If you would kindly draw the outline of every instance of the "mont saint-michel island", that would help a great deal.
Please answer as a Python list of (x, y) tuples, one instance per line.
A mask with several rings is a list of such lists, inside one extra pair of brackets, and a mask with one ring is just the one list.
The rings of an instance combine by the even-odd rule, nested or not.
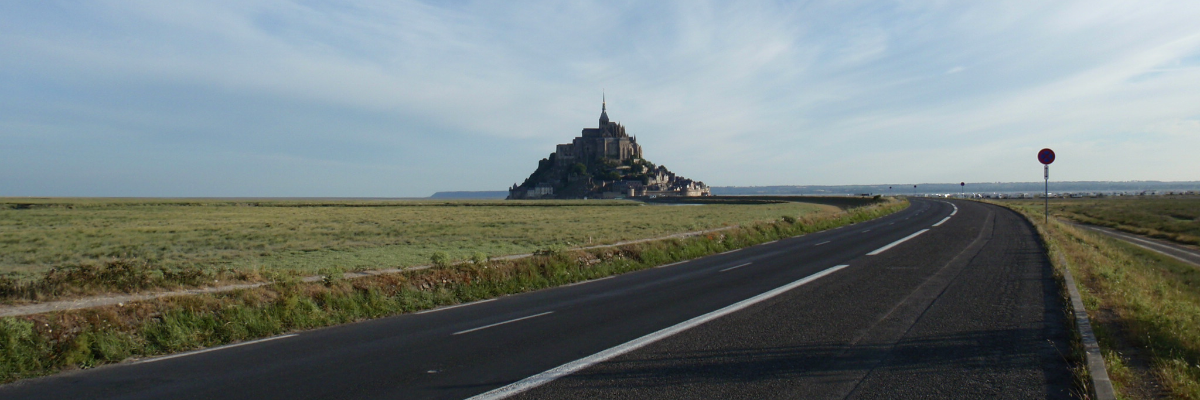
[(609, 120), (606, 103), (602, 98), (602, 110), (597, 128), (584, 128), (579, 136), (574, 138), (571, 143), (559, 144), (554, 152), (539, 161), (537, 169), (521, 184), (514, 184), (509, 190), (508, 199), (603, 199), (669, 196), (710, 196), (712, 191), (703, 182), (685, 178), (677, 175), (664, 166), (655, 164), (643, 158), (642, 148), (637, 142), (636, 136), (630, 136), (622, 124)]

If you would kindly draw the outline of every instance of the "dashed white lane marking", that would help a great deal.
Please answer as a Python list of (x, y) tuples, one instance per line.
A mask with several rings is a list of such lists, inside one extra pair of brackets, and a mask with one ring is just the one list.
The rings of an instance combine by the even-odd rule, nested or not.
[(718, 272), (723, 272), (727, 271), (746, 266), (751, 264), (753, 263), (748, 262), (743, 264), (742, 264), (732, 267), (719, 270)]
[(919, 231), (885, 246), (878, 249), (867, 254), (868, 255), (876, 255), (881, 253), (891, 248), (915, 237), (929, 230), (930, 229), (923, 229)]
[(936, 227), (941, 225), (950, 219), (952, 218), (949, 216), (945, 218), (937, 223), (933, 224), (932, 226)]
[(458, 335), (468, 333), (485, 329), (497, 326), (519, 321), (537, 317), (547, 315), (552, 313), (555, 311), (549, 311), (543, 313), (532, 315), (496, 323), (475, 328), (457, 332), (456, 332), (451, 335)]
[(748, 307), (833, 273), (849, 265), (838, 265), (772, 290), (712, 312), (699, 316), (675, 325), (641, 337), (581, 359), (560, 366), (511, 384), (472, 397), (467, 400), (484, 400), (501, 399), (527, 391), (596, 364), (635, 350), (655, 342)]
[(472, 302), (460, 304), (426, 310), (415, 313), (417, 314), (421, 314), (434, 312), (452, 309), (462, 307), (483, 303), (493, 301), (497, 298), (491, 298), (493, 299), (488, 299)]
[(832, 242), (830, 241), (823, 241), (825, 242), (818, 243), (813, 246), (818, 246)]
[(861, 232), (864, 233), (871, 231), (871, 229), (868, 229), (863, 231)]
[(298, 334), (289, 334), (279, 336), (244, 342), (224, 346), (216, 347), (166, 356), (148, 359), (137, 363), (149, 363), (187, 356), (205, 353), (220, 350), (254, 344), (280, 339), (298, 336)]

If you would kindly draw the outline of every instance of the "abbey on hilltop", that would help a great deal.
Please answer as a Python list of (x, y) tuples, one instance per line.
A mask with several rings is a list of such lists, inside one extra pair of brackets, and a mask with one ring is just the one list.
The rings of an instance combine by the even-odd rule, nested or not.
[(602, 111), (597, 128), (586, 128), (570, 143), (557, 145), (556, 151), (540, 161), (537, 169), (520, 185), (515, 184), (510, 188), (508, 199), (562, 199), (585, 198), (617, 198), (651, 196), (711, 196), (710, 189), (702, 182), (690, 180), (676, 175), (663, 166), (657, 166), (642, 158), (642, 149), (636, 138), (628, 135), (623, 125), (609, 120), (605, 102), (602, 98)]

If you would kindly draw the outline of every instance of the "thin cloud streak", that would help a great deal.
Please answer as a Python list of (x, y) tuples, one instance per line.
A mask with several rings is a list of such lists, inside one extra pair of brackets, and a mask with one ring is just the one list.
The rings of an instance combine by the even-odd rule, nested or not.
[(1200, 26), (1200, 5), (1189, 2), (1088, 2), (976, 4), (844, 2), (655, 3), (557, 2), (488, 3), (362, 2), (347, 6), (266, 0), (222, 4), (196, 1), (95, 3), (61, 6), (48, 2), (0, 5), (0, 168), (23, 173), (0, 175), (0, 195), (288, 196), (423, 196), (438, 190), (494, 190), (523, 179), (554, 147), (596, 122), (600, 89), (607, 90), (611, 116), (629, 126), (651, 160), (713, 185), (823, 184), (949, 181), (1024, 181), (1040, 179), (1032, 153), (1053, 146), (1063, 157), (1056, 165), (1063, 180), (1151, 179), (1200, 181), (1200, 160), (1190, 155), (1200, 142)]

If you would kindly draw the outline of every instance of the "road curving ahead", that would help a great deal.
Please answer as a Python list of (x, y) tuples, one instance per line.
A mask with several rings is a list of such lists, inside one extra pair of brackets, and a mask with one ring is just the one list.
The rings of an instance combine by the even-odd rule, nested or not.
[(424, 312), (304, 332), (290, 336), (17, 382), (0, 388), (2, 398), (473, 398), (850, 398), (1069, 398), (1071, 386), (1063, 305), (1050, 266), (1028, 223), (1010, 210), (979, 203), (914, 199), (909, 209), (879, 219), (676, 264), (578, 284)]

